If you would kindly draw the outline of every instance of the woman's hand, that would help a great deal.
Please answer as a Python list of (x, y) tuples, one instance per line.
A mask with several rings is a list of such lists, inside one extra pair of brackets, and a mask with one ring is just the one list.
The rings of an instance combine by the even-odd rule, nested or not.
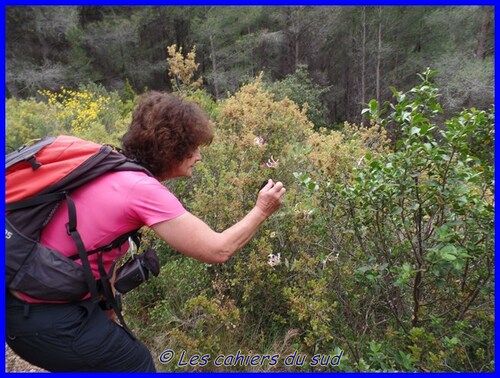
[(286, 192), (284, 185), (279, 181), (275, 183), (273, 180), (269, 179), (268, 182), (259, 192), (257, 200), (255, 207), (261, 211), (267, 218), (280, 208), (282, 201), (281, 199)]

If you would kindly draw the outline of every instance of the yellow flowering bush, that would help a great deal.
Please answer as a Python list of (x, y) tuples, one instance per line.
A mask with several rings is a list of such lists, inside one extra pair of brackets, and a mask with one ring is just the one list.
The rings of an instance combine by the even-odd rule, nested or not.
[(130, 113), (122, 115), (122, 109), (127, 106), (119, 97), (116, 92), (109, 92), (99, 85), (83, 85), (77, 90), (73, 90), (62, 87), (58, 92), (46, 90), (38, 92), (46, 99), (48, 105), (49, 113), (56, 125), (58, 131), (98, 142), (105, 143), (117, 144), (121, 135), (126, 129), (130, 120)]
[(100, 120), (110, 103), (110, 97), (97, 95), (88, 91), (76, 91), (67, 89), (62, 87), (60, 92), (53, 92), (48, 90), (40, 91), (40, 94), (46, 96), (48, 105), (54, 108), (56, 118), (67, 130), (77, 134), (81, 133), (89, 128)]
[(63, 87), (58, 91), (43, 90), (39, 92), (40, 99), (30, 99), (20, 100), (12, 98), (6, 101), (6, 138), (7, 152), (17, 148), (32, 139), (42, 138), (49, 135), (68, 134), (101, 143), (119, 145), (120, 138), (127, 129), (131, 119), (130, 99), (122, 100), (117, 92), (109, 92), (101, 86), (93, 84), (79, 86), (79, 90), (71, 90)]

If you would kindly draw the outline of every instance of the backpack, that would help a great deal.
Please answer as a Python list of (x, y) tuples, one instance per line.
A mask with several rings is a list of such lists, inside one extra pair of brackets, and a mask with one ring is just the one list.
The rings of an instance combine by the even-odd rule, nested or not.
[[(62, 135), (43, 139), (30, 146), (24, 146), (6, 156), (6, 284), (9, 289), (17, 290), (32, 297), (44, 300), (69, 302), (82, 300), (90, 291), (92, 302), (100, 302), (103, 291), (110, 307), (117, 311), (112, 292), (110, 287), (109, 278), (102, 263), (102, 254), (120, 246), (132, 237), (137, 241), (137, 229), (118, 238), (108, 245), (87, 252), (77, 228), (76, 208), (71, 196), (71, 191), (107, 172), (129, 170), (142, 171), (152, 176), (148, 170), (108, 145), (103, 145), (70, 136)], [(66, 229), (60, 231), (69, 233), (75, 243), (78, 253), (68, 258), (57, 251), (40, 244), (41, 231), (49, 222), (62, 201), (67, 201), (69, 220)], [(99, 252), (99, 262), (100, 280), (94, 279), (87, 256)], [(82, 264), (77, 263), (78, 258)]]

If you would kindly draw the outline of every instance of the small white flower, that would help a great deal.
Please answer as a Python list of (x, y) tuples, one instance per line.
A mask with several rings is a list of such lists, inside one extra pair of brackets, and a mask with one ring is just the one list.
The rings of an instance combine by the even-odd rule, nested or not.
[(313, 214), (313, 210), (303, 210), (302, 213), (305, 219), (310, 219), (311, 215)]
[(268, 255), (269, 258), (268, 263), (271, 267), (275, 267), (273, 266), (280, 264), (280, 253), (279, 253), (276, 255), (275, 255), (271, 253), (271, 254)]
[(323, 269), (325, 269), (327, 263), (330, 262), (338, 261), (339, 255), (339, 253), (336, 253), (334, 256), (334, 251), (327, 256), (326, 257), (326, 258), (321, 261), (323, 266)]

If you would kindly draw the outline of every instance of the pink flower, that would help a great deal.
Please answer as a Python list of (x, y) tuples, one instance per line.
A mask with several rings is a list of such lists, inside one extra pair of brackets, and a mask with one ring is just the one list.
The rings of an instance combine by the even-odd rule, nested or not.
[(265, 142), (263, 138), (261, 137), (256, 137), (254, 140), (254, 145), (259, 147), (264, 145)]
[(267, 167), (270, 168), (275, 168), (277, 167), (279, 163), (279, 159), (275, 161), (272, 155), (268, 160), (266, 164)]

